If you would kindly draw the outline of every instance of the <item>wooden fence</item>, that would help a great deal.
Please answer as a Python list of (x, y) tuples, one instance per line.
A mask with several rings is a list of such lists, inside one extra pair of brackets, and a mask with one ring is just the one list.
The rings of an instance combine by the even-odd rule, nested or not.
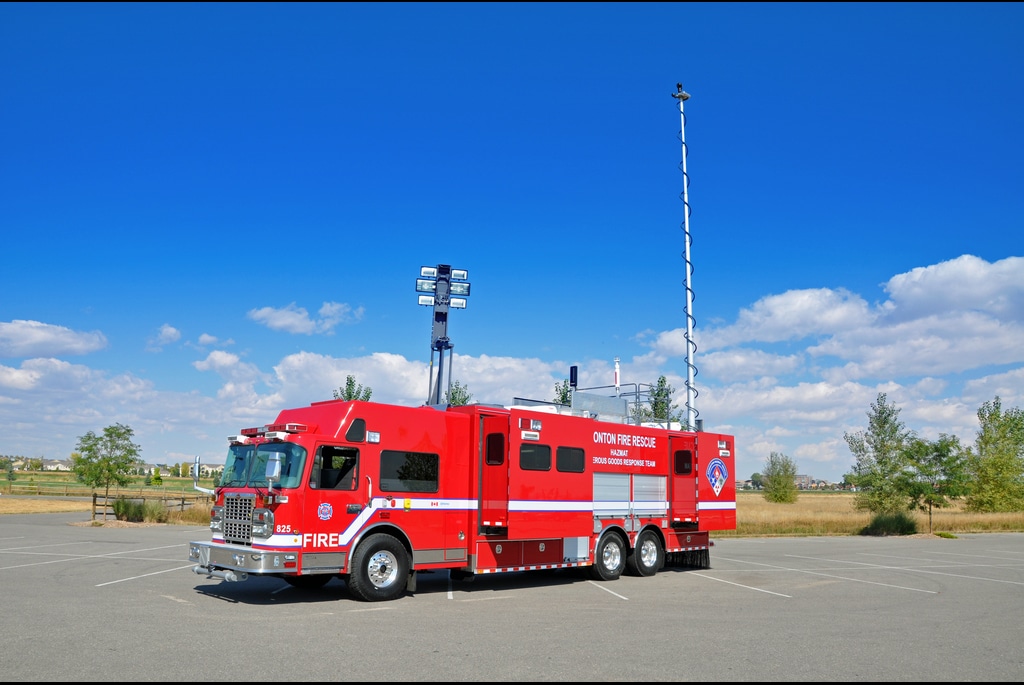
[(92, 520), (96, 520), (97, 514), (103, 516), (115, 514), (114, 504), (119, 498), (147, 501), (159, 501), (168, 510), (178, 509), (182, 511), (198, 504), (209, 504), (210, 496), (202, 493), (190, 494), (164, 495), (149, 493), (130, 497), (123, 492), (116, 495), (105, 496), (99, 493), (92, 493)]

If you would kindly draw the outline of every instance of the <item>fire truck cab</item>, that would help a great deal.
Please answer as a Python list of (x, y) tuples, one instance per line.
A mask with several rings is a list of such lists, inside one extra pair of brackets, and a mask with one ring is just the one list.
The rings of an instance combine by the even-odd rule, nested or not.
[(551, 403), (412, 407), (354, 400), (332, 400), (281, 411), (274, 423), (231, 436), (224, 473), (213, 495), (210, 540), (189, 542), (188, 554), (196, 574), (228, 581), (244, 581), (250, 574), (276, 576), (298, 587), (319, 587), (340, 576), (353, 596), (364, 601), (392, 600), (416, 588), (416, 572), (447, 569), (454, 577), (549, 568), (585, 567), (595, 579), (610, 581), (625, 573), (651, 577), (667, 564), (709, 567), (709, 531), (735, 529), (735, 447), (732, 435), (681, 430), (678, 426), (634, 425), (619, 416), (611, 420)]

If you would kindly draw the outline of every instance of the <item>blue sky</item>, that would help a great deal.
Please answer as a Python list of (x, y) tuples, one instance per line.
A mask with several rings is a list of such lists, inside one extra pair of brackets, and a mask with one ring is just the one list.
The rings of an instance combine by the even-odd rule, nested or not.
[(228, 434), (272, 421), (280, 409), (329, 398), (350, 373), (380, 401), (417, 405), (427, 400), (432, 311), (415, 303), (418, 268), (445, 263), (470, 272), (470, 306), (450, 314), (454, 375), (478, 401), (508, 405), (515, 396), (549, 400), (575, 364), (583, 387), (611, 385), (617, 356), (623, 383), (653, 383), (663, 374), (685, 403), (683, 186), (676, 82), (692, 96), (685, 105), (698, 411), (706, 429), (736, 434), (739, 478), (761, 470), (770, 451), (786, 453), (806, 475), (839, 481), (854, 463), (842, 434), (866, 429), (869, 406), (884, 391), (908, 427), (927, 439), (948, 432), (973, 445), (979, 406), (999, 395), (1004, 407), (1024, 406), (1024, 40), (1024, 6), (1016, 3), (769, 3), (0, 4), (0, 206), (6, 257), (0, 270), (0, 454), (67, 459), (80, 436), (118, 422), (131, 426), (147, 462), (222, 461)]

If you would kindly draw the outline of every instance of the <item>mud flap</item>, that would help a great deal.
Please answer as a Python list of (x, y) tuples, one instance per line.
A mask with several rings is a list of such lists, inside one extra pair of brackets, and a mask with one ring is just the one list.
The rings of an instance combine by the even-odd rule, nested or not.
[(417, 586), (417, 571), (411, 571), (408, 578), (406, 587), (406, 591), (412, 593), (416, 592)]

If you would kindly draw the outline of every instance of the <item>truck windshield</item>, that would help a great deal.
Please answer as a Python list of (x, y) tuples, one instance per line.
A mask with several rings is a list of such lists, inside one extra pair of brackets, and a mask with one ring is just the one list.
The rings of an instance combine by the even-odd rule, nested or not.
[(221, 480), (220, 486), (239, 487), (246, 486), (267, 488), (268, 484), (266, 478), (266, 466), (271, 453), (279, 453), (282, 467), (280, 483), (274, 485), (283, 488), (293, 488), (299, 486), (307, 453), (302, 446), (291, 443), (274, 442), (257, 445), (230, 445), (226, 460), (224, 474)]

